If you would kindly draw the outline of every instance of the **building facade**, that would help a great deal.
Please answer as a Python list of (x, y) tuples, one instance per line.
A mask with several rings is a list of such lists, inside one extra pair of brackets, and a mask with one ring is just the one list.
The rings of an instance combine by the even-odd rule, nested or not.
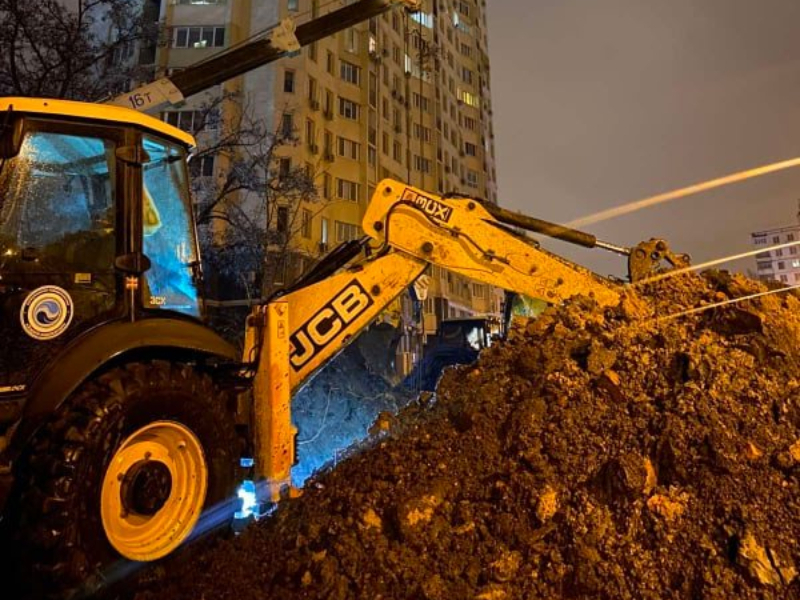
[[(789, 246), (789, 247), (766, 250), (756, 255), (756, 269), (757, 277), (763, 281), (777, 281), (784, 284), (791, 285), (800, 284), (800, 246)], [(751, 233), (751, 240), (756, 249), (760, 247), (768, 247), (800, 241), (800, 218), (799, 223), (795, 225)]]
[[(299, 53), (257, 70), (227, 84), (241, 91), (243, 102), (276, 131), (291, 133), (294, 142), (281, 148), (281, 168), (302, 168), (315, 179), (320, 201), (303, 207), (302, 226), (295, 235), (294, 248), (311, 257), (319, 256), (341, 242), (361, 237), (361, 218), (378, 182), (388, 176), (437, 193), (457, 192), (497, 202), (485, 0), (425, 0), (422, 12), (409, 14), (399, 8), (302, 49)], [(166, 27), (157, 60), (160, 71), (166, 73), (204, 59), (224, 47), (243, 42), (288, 16), (301, 23), (341, 7), (344, 2), (311, 0), (165, 0), (160, 15)], [(502, 297), (496, 290), (436, 268), (430, 269), (431, 283), (421, 322), (408, 326), (422, 337), (435, 331), (439, 319), (500, 313)], [(192, 98), (179, 110), (163, 115), (175, 124), (189, 123), (194, 106), (204, 99)], [(410, 312), (406, 305), (398, 311), (408, 323)], [(218, 164), (207, 170), (224, 168)]]

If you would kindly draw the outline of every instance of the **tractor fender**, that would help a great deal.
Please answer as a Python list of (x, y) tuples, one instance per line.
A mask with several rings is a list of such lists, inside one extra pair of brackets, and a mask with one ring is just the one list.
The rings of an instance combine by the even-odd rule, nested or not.
[(160, 317), (135, 321), (112, 321), (98, 326), (79, 336), (67, 345), (37, 376), (30, 386), (21, 421), (8, 449), (8, 456), (13, 460), (48, 416), (58, 409), (69, 396), (85, 381), (110, 362), (145, 349), (159, 349), (168, 354), (174, 352), (176, 358), (185, 359), (193, 357), (213, 356), (229, 361), (239, 361), (239, 355), (234, 347), (210, 329), (198, 323), (178, 318)]

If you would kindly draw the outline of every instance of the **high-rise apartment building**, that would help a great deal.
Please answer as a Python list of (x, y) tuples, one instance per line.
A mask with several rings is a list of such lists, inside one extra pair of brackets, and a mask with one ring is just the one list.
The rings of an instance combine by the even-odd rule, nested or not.
[[(764, 250), (756, 255), (757, 277), (763, 281), (776, 281), (790, 285), (800, 284), (800, 246), (788, 245), (787, 247)], [(751, 239), (755, 247), (771, 247), (800, 241), (800, 211), (798, 217), (798, 224), (751, 233)]]
[[(314, 175), (321, 201), (304, 208), (303, 225), (294, 245), (302, 252), (316, 256), (343, 241), (361, 237), (360, 221), (378, 181), (388, 176), (437, 193), (459, 192), (491, 201), (497, 200), (485, 0), (424, 0), (422, 12), (410, 14), (398, 8), (303, 49), (297, 54), (243, 76), (230, 84), (243, 92), (243, 102), (277, 131), (293, 132), (297, 141), (280, 149), (286, 168), (301, 166)], [(166, 0), (161, 8), (166, 31), (158, 59), (162, 71), (183, 67), (213, 54), (222, 47), (241, 42), (290, 16), (300, 23), (341, 7), (345, 2), (310, 0)], [(499, 313), (501, 296), (489, 287), (433, 267), (429, 296), (424, 305), (424, 333), (433, 333), (439, 319)], [(191, 122), (194, 98), (177, 114), (164, 115), (178, 125)]]

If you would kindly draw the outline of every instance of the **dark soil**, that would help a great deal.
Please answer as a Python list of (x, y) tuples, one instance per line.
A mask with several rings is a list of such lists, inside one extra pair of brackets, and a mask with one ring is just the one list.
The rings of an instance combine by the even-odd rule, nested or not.
[(274, 517), (256, 524), (239, 537), (185, 553), (139, 592), (137, 599), (455, 599), (512, 600), (532, 598), (665, 599), (800, 598), (800, 484), (800, 301), (791, 291), (662, 322), (655, 319), (686, 309), (766, 290), (760, 284), (723, 274), (675, 277), (626, 296), (618, 309), (601, 310), (582, 298), (546, 312), (507, 341), (484, 352), (477, 364), (446, 372), (434, 402), (418, 402), (401, 413), (388, 435), (308, 483), (303, 497), (283, 504)]

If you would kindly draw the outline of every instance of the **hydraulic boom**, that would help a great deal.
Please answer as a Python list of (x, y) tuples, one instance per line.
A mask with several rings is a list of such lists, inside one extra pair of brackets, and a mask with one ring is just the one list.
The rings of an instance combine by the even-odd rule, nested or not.
[[(361, 224), (369, 238), (336, 251), (318, 269), (273, 302), (255, 308), (248, 321), (244, 360), (254, 370), (255, 431), (258, 475), (268, 483), (266, 500), (275, 501), (289, 484), (294, 455), (294, 430), (290, 416), (290, 396), (362, 331), (431, 264), (499, 288), (556, 303), (577, 295), (589, 296), (602, 305), (613, 306), (619, 302), (622, 286), (542, 249), (534, 241), (510, 229), (511, 225), (591, 247), (599, 247), (629, 256), (629, 278), (634, 281), (653, 273), (664, 262), (682, 266), (687, 257), (671, 255), (665, 241), (651, 240), (631, 249), (600, 242), (588, 234), (508, 211), (468, 198), (443, 198), (389, 179), (380, 182)], [(366, 259), (354, 258), (366, 247), (368, 239), (379, 244)]]

